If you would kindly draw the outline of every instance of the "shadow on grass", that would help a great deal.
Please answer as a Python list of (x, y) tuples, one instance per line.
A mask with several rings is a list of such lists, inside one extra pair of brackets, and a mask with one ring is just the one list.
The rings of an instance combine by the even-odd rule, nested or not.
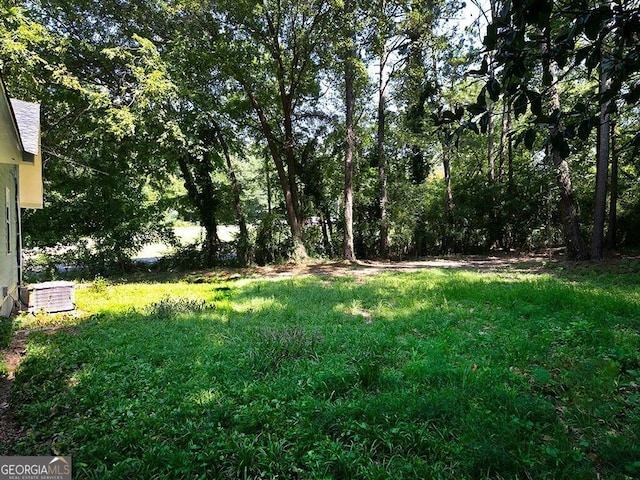
[(346, 277), (313, 277), (200, 284), (196, 293), (202, 301), (160, 297), (148, 305), (93, 316), (71, 332), (32, 335), (27, 357), (17, 373), (14, 398), (25, 435), (7, 454), (33, 455), (55, 453), (72, 455), (77, 478), (565, 478), (624, 478), (640, 472), (640, 390), (640, 304), (637, 289), (626, 283), (616, 285), (543, 276), (484, 275), (436, 270), (353, 279)]

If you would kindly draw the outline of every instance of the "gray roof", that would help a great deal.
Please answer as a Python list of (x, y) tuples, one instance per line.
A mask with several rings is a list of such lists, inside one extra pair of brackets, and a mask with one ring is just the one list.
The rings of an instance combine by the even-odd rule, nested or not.
[(36, 155), (39, 155), (40, 120), (40, 104), (14, 99), (10, 99), (23, 146), (26, 152)]

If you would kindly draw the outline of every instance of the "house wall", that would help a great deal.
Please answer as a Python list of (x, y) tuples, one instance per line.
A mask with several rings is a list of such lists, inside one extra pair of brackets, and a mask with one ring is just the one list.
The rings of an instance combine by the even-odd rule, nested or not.
[(22, 159), (22, 149), (18, 139), (16, 127), (9, 105), (4, 88), (0, 88), (0, 163), (5, 164), (18, 164)]
[(13, 165), (0, 164), (0, 303), (0, 315), (6, 316), (10, 315), (16, 298), (18, 294), (18, 245), (16, 192), (17, 166)]
[[(15, 123), (9, 105), (4, 87), (0, 84), (0, 238), (0, 315), (8, 317), (13, 309), (14, 298), (17, 298), (18, 270), (17, 225), (16, 188), (16, 181), (18, 173), (18, 164), (22, 157), (22, 150), (17, 135)], [(7, 224), (7, 212), (9, 216), (9, 223)], [(7, 196), (10, 200), (7, 208)]]
[(7, 316), (11, 314), (15, 303), (14, 299), (18, 299), (18, 291), (21, 269), (20, 208), (43, 208), (42, 165), (40, 142), (40, 105), (15, 99), (10, 102), (1, 74), (0, 76), (0, 315)]
[(43, 191), (42, 168), (42, 159), (41, 155), (34, 156), (34, 162), (30, 164), (24, 162), (19, 165), (19, 190), (20, 204), (21, 208), (34, 208), (39, 209), (43, 208)]

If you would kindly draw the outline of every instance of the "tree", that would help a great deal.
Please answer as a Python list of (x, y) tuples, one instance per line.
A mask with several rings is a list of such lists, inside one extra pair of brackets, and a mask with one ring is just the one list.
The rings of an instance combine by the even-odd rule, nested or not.
[[(238, 258), (248, 260), (248, 224), (268, 208), (270, 214), (259, 239), (274, 246), (270, 233), (282, 234), (281, 251), (302, 260), (307, 254), (338, 252), (333, 239), (344, 233), (342, 256), (349, 258), (391, 254), (399, 256), (553, 244), (561, 228), (570, 254), (581, 259), (588, 255), (580, 230), (592, 226), (591, 256), (601, 256), (606, 216), (608, 162), (612, 160), (609, 238), (619, 230), (622, 243), (630, 241), (637, 211), (634, 156), (640, 137), (635, 128), (640, 97), (640, 6), (637, 1), (521, 0), (514, 2), (491, 1), (492, 17), (484, 39), (485, 61), (475, 67), (483, 82), (466, 79), (462, 73), (474, 59), (458, 36), (448, 31), (444, 23), (458, 8), (456, 1), (388, 0), (277, 0), (132, 2), (80, 0), (38, 0), (19, 8), (0, 5), (0, 57), (7, 82), (14, 95), (44, 102), (45, 168), (49, 209), (25, 216), (27, 229), (39, 222), (54, 227), (32, 229), (41, 244), (76, 243), (90, 237), (95, 263), (117, 258), (123, 265), (140, 245), (161, 234), (172, 198), (164, 190), (180, 175), (192, 206), (188, 210), (206, 230), (203, 254), (208, 265), (218, 260), (221, 248), (216, 226), (235, 220), (239, 227)], [(265, 194), (267, 205), (247, 202), (247, 185)], [(561, 200), (553, 206), (547, 201), (552, 191)], [(240, 185), (248, 168), (252, 181)]]
[(222, 2), (218, 7), (220, 26), (214, 25), (209, 26), (209, 33), (214, 36), (217, 28), (221, 28), (223, 32), (218, 44), (219, 54), (218, 58), (220, 71), (235, 80), (250, 103), (275, 166), (284, 198), (287, 219), (294, 244), (294, 256), (299, 259), (306, 257), (302, 228), (304, 220), (299, 199), (298, 178), (299, 160), (298, 137), (300, 133), (298, 112), (310, 101), (318, 97), (318, 85), (319, 52), (330, 7), (326, 3), (316, 0), (289, 0), (282, 2), (261, 2), (247, 0), (242, 2)]
[(609, 109), (611, 105), (611, 100), (604, 98), (610, 86), (608, 71), (612, 67), (607, 67), (604, 61), (599, 65), (599, 81), (598, 90), (600, 100), (599, 111), (599, 122), (596, 130), (597, 138), (596, 165), (595, 203), (594, 222), (591, 253), (592, 258), (600, 258), (603, 256), (604, 243), (604, 229), (606, 218), (606, 203), (610, 148), (610, 134), (611, 126)]
[[(610, 34), (619, 39), (616, 59), (625, 65), (610, 76), (610, 88), (601, 88), (599, 105), (605, 105), (607, 99), (619, 97), (640, 67), (637, 42), (638, 10), (630, 2), (598, 5), (590, 8), (580, 1), (557, 2), (552, 0), (526, 0), (518, 4), (505, 3), (500, 6), (499, 13), (488, 26), (484, 43), (488, 50), (494, 51), (497, 65), (501, 67), (501, 81), (490, 79), (485, 88), (497, 96), (501, 93), (513, 97), (516, 114), (524, 112), (530, 106), (534, 126), (521, 137), (531, 147), (535, 138), (534, 128), (549, 125), (546, 143), (553, 163), (557, 166), (565, 233), (570, 253), (577, 258), (586, 258), (588, 254), (581, 239), (575, 217), (576, 207), (569, 187), (570, 181), (567, 159), (571, 152), (569, 142), (577, 133), (584, 141), (595, 125), (578, 107), (561, 109), (557, 95), (558, 83), (565, 77), (555, 71), (572, 65), (576, 67), (584, 63), (588, 72), (607, 63), (602, 48)], [(603, 204), (606, 200), (606, 184), (604, 162), (602, 159), (597, 190), (597, 222), (594, 221), (594, 233), (599, 240), (603, 234), (600, 225), (604, 222)], [(552, 94), (551, 111), (547, 112), (542, 107), (543, 92), (537, 90), (539, 84)], [(541, 76), (536, 86), (530, 72), (539, 72)], [(601, 250), (596, 239), (593, 246), (596, 253)], [(580, 129), (575, 120), (581, 117)], [(636, 87), (631, 86), (631, 91), (636, 92)]]
[[(565, 240), (570, 256), (579, 259), (587, 259), (588, 255), (579, 226), (577, 211), (569, 169), (569, 165), (567, 160), (568, 148), (564, 135), (561, 119), (561, 106), (559, 93), (556, 85), (557, 81), (556, 66), (553, 60), (544, 55), (543, 60), (543, 75), (548, 81), (548, 89), (550, 101), (548, 106), (550, 122), (549, 131), (548, 155), (556, 169), (558, 186), (560, 191), (560, 202)], [(547, 29), (546, 42), (542, 48), (543, 52), (551, 51), (550, 38)]]
[(45, 209), (24, 216), (25, 240), (41, 246), (68, 244), (82, 245), (87, 239), (91, 240), (90, 248), (77, 249), (99, 269), (107, 268), (114, 260), (124, 265), (141, 245), (162, 234), (164, 224), (158, 203), (149, 194), (149, 169), (140, 161), (149, 151), (140, 128), (150, 106), (167, 85), (162, 73), (154, 67), (154, 52), (141, 37), (128, 37), (127, 46), (136, 50), (136, 61), (117, 44), (104, 37), (96, 37), (87, 25), (67, 24), (64, 20), (82, 10), (79, 5), (44, 12), (45, 4), (24, 11), (17, 7), (9, 9), (0, 26), (3, 38), (3, 67), (13, 94), (43, 103), (43, 157), (45, 180)]
[(356, 146), (354, 110), (355, 110), (355, 87), (356, 65), (358, 58), (356, 50), (355, 27), (355, 8), (353, 0), (345, 0), (343, 16), (344, 22), (344, 43), (342, 55), (344, 64), (345, 134), (344, 173), (344, 258), (351, 261), (355, 260), (355, 255), (353, 235), (353, 162)]

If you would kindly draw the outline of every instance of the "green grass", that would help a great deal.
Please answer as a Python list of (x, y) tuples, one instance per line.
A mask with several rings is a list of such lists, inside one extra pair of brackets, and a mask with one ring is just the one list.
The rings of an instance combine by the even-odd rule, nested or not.
[(597, 274), (587, 271), (570, 276), (558, 271), (554, 275), (486, 274), (432, 270), (419, 273), (390, 274), (361, 278), (317, 277), (271, 280), (245, 279), (207, 283), (170, 282), (109, 285), (105, 280), (76, 291), (78, 307), (91, 316), (54, 334), (32, 333), (27, 356), (17, 373), (13, 396), (26, 436), (2, 453), (16, 455), (68, 454), (74, 457), (75, 478), (327, 478), (540, 479), (639, 478), (640, 467), (640, 281), (636, 273)]
[[(4, 318), (0, 317), (0, 349), (4, 349), (10, 346), (13, 333), (13, 321), (9, 318)], [(8, 372), (8, 368), (1, 355), (0, 357), (0, 380), (7, 376)]]

